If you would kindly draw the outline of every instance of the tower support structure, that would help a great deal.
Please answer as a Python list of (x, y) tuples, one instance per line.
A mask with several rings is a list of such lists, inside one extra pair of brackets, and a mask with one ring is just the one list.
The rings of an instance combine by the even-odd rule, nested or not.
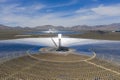
[(61, 42), (62, 34), (58, 34), (58, 41), (59, 41), (58, 45), (59, 43), (58, 48), (62, 47), (61, 46)]

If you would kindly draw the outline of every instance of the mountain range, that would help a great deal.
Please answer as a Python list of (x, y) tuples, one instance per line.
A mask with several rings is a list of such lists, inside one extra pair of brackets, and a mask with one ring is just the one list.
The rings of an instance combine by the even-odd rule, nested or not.
[(85, 25), (78, 25), (70, 27), (60, 26), (47, 25), (32, 27), (33, 28), (29, 27), (25, 27), (17, 26), (16, 27), (8, 26), (1, 24), (0, 25), (0, 30), (47, 30), (51, 29), (62, 30), (105, 30), (109, 31), (116, 30), (120, 30), (120, 23), (112, 23), (114, 24), (102, 25), (97, 25), (93, 26)]

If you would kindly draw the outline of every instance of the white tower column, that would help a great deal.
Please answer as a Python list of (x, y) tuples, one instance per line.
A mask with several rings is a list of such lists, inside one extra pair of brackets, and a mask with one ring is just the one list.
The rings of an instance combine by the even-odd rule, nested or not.
[(59, 43), (57, 44), (59, 44), (58, 48), (62, 47), (61, 46), (61, 42), (62, 34), (58, 34), (58, 39)]

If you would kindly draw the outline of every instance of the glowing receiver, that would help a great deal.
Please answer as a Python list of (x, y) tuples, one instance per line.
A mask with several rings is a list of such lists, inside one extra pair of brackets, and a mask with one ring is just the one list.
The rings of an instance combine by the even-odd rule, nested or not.
[(62, 34), (58, 34), (58, 38), (61, 39), (62, 38)]

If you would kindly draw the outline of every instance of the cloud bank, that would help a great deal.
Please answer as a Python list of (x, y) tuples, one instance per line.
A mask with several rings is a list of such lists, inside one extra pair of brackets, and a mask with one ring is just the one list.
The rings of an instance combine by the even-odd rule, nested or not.
[[(34, 4), (25, 6), (23, 6), (20, 4), (16, 3), (4, 5), (1, 4), (0, 7), (0, 22), (1, 24), (5, 24), (13, 26), (23, 26), (23, 27), (27, 26), (32, 27), (42, 25), (61, 25), (65, 26), (82, 25), (86, 24), (89, 25), (106, 24), (114, 23), (120, 22), (120, 4), (112, 5), (103, 5), (101, 4), (97, 6), (84, 8), (80, 8), (76, 10), (68, 11), (55, 12), (49, 12), (49, 10), (47, 14), (47, 10), (51, 9), (51, 11), (52, 11), (52, 8), (58, 7), (69, 6), (74, 4), (78, 1), (76, 0), (72, 0), (72, 1), (66, 4), (57, 5), (53, 6), (49, 6), (39, 3)], [(0, 2), (4, 2), (7, 0), (0, 0)], [(44, 10), (46, 10), (46, 12), (41, 12)]]

